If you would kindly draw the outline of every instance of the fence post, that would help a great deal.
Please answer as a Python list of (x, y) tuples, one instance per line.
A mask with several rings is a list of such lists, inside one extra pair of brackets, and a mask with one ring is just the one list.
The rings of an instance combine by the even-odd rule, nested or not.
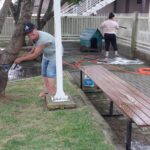
[(131, 43), (131, 47), (130, 54), (129, 54), (131, 58), (134, 58), (135, 57), (136, 45), (137, 34), (138, 20), (138, 12), (134, 12), (133, 19), (132, 30)]

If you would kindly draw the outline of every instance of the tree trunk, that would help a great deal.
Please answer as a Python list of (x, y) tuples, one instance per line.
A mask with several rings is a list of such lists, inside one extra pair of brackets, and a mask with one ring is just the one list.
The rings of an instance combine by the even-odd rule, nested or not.
[[(23, 44), (24, 39), (23, 26), (23, 22), (31, 19), (32, 12), (35, 0), (27, 0), (29, 1), (25, 1), (21, 12), (21, 16), (16, 26), (16, 28), (13, 35), (12, 36), (11, 41), (9, 43), (8, 47), (6, 47), (4, 51), (0, 52), (0, 65), (6, 64), (10, 64), (11, 65), (17, 56)], [(4, 73), (4, 72), (1, 66), (0, 71), (0, 89), (4, 89), (2, 90), (0, 90), (0, 94), (3, 94), (4, 90), (5, 91), (7, 80), (7, 73)], [(2, 81), (6, 84), (1, 84), (1, 82)]]
[(0, 97), (5, 95), (5, 91), (4, 87), (6, 87), (8, 79), (8, 77), (7, 72), (3, 71), (3, 70), (0, 66)]
[[(16, 25), (16, 29), (13, 34), (10, 42), (8, 46), (4, 51), (0, 51), (0, 94), (4, 94), (5, 89), (7, 84), (7, 73), (4, 72), (1, 66), (4, 64), (9, 64), (11, 65), (15, 59), (21, 48), (24, 40), (23, 27), (23, 22), (31, 19), (32, 12), (35, 0), (28, 0), (24, 1), (23, 7), (21, 11), (21, 15), (17, 15), (17, 16), (21, 16), (19, 20)], [(41, 20), (40, 23), (40, 27), (38, 28), (42, 29), (48, 20), (52, 17), (53, 17), (52, 5), (50, 5), (54, 2), (50, 0), (49, 6), (47, 11), (44, 16)], [(73, 2), (73, 0), (63, 0), (61, 2), (62, 6), (66, 1), (70, 1)], [(5, 2), (8, 2), (12, 0), (10, 0), (5, 0)], [(76, 2), (81, 1), (79, 0), (74, 0)], [(23, 0), (19, 0), (21, 4), (21, 2)], [(6, 8), (5, 6), (5, 10), (6, 12)], [(19, 12), (19, 11), (20, 10), (16, 11)], [(4, 22), (5, 21), (1, 22), (4, 23)], [(0, 16), (1, 17), (0, 20), (2, 17)]]
[(11, 0), (5, 0), (2, 8), (0, 11), (0, 34), (2, 32), (2, 28), (5, 21), (5, 19), (8, 14), (9, 9), (11, 2)]

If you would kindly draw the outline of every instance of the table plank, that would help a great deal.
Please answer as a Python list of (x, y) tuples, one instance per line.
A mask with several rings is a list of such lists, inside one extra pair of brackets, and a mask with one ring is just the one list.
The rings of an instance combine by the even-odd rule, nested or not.
[(99, 65), (93, 65), (91, 66), (83, 66), (79, 69), (82, 71), (90, 77), (103, 91), (123, 112), (139, 126), (150, 126), (150, 99), (141, 92), (134, 87), (118, 77), (114, 74), (109, 71), (103, 67)]

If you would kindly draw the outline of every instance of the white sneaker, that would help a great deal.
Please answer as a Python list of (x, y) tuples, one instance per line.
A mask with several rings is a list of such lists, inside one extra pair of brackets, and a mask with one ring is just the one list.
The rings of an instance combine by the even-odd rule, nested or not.
[(118, 51), (115, 51), (115, 56), (118, 57), (119, 57)]
[(110, 52), (106, 51), (105, 57), (108, 58), (109, 54), (109, 53)]

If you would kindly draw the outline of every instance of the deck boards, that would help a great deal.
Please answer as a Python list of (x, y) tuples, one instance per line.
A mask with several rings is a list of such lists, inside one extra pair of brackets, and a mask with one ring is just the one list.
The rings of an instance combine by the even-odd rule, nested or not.
[(88, 75), (103, 92), (115, 103), (124, 114), (131, 119), (139, 126), (150, 126), (150, 98), (145, 95), (130, 84), (121, 79), (117, 76), (109, 71), (103, 67), (99, 65), (92, 65), (90, 66), (83, 66), (79, 69), (83, 72)]

